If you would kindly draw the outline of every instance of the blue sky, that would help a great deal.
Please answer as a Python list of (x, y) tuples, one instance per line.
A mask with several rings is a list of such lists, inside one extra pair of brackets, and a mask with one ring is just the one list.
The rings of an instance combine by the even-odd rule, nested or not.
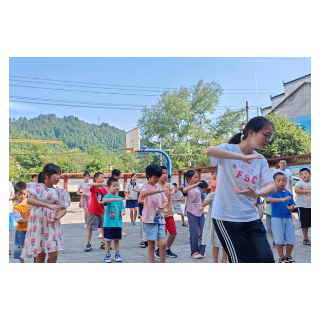
[[(265, 107), (270, 105), (270, 94), (275, 95), (283, 92), (283, 83), (305, 75), (311, 73), (311, 58), (10, 58), (10, 76), (16, 76), (60, 80), (115, 85), (167, 88), (177, 88), (194, 85), (200, 80), (207, 82), (216, 81), (225, 89), (255, 89), (255, 72), (257, 75), (259, 107)], [(23, 78), (10, 77), (10, 96), (77, 101), (118, 104), (151, 105), (155, 103), (160, 96), (161, 92), (115, 90), (116, 89), (131, 89), (128, 87), (115, 87), (111, 90), (105, 90), (94, 88), (76, 87), (13, 81), (11, 80), (42, 81)], [(126, 131), (134, 128), (142, 112), (138, 110), (110, 109), (91, 109), (44, 105), (21, 102), (10, 102), (10, 118), (24, 117), (31, 118), (43, 114), (53, 113), (60, 117), (73, 115), (87, 122), (92, 123), (104, 122)], [(249, 102), (251, 116), (255, 116), (257, 112), (257, 104), (255, 90), (226, 90), (220, 101), (220, 106), (215, 116), (222, 115), (225, 109), (221, 106), (231, 106), (235, 108), (245, 107), (245, 102)], [(96, 91), (114, 93), (129, 93), (151, 95), (155, 96), (103, 94), (55, 90), (50, 90), (11, 86), (12, 85), (55, 88), (73, 90)], [(161, 91), (162, 89), (155, 88), (146, 90)], [(136, 90), (141, 88), (130, 88)]]

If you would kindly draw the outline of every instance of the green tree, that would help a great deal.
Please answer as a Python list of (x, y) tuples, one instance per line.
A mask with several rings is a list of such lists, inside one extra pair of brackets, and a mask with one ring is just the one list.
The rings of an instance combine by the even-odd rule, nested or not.
[(305, 130), (294, 121), (289, 121), (286, 115), (282, 116), (276, 112), (273, 114), (265, 116), (272, 122), (274, 127), (273, 132), (273, 139), (266, 147), (264, 151), (257, 151), (263, 154), (267, 158), (280, 157), (284, 156), (304, 154), (311, 153), (311, 138)]
[[(149, 148), (154, 146), (149, 142), (157, 142), (162, 141), (162, 149), (174, 149), (174, 154), (181, 150), (181, 153), (189, 153), (198, 154), (203, 153), (203, 150), (208, 141), (210, 130), (211, 132), (212, 121), (209, 116), (215, 112), (215, 108), (218, 104), (223, 91), (217, 82), (205, 83), (200, 80), (197, 84), (189, 88), (183, 87), (177, 90), (171, 92), (167, 91), (163, 93), (158, 103), (150, 108), (144, 108), (141, 117), (138, 122), (143, 138), (142, 143), (146, 144)], [(178, 164), (184, 159), (174, 157), (172, 164), (174, 169), (180, 166)]]

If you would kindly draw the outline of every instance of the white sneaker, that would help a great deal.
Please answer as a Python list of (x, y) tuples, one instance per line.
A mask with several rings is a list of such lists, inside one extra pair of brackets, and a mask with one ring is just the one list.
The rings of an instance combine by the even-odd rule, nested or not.
[(87, 224), (85, 224), (84, 227), (84, 229), (87, 229)]

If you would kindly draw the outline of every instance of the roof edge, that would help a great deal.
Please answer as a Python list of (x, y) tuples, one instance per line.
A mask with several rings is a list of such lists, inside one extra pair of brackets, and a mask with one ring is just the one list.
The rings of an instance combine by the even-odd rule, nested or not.
[(310, 74), (303, 76), (293, 80), (287, 82), (283, 82), (283, 84), (284, 86), (291, 83), (302, 79), (307, 77), (311, 76), (311, 72)]

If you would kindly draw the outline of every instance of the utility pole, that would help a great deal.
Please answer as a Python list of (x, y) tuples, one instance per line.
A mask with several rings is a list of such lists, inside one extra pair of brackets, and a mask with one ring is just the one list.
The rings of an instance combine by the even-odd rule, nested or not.
[(249, 106), (247, 101), (246, 103), (246, 110), (247, 122), (249, 122)]
[[(160, 153), (160, 160), (161, 158), (160, 165), (161, 167), (163, 165), (161, 161), (162, 161), (162, 156)], [(161, 139), (160, 140), (160, 150), (162, 150), (162, 146)]]
[(257, 116), (259, 116), (259, 109), (258, 98), (257, 83), (256, 74), (255, 72), (255, 76), (256, 88), (256, 92), (257, 106)]

